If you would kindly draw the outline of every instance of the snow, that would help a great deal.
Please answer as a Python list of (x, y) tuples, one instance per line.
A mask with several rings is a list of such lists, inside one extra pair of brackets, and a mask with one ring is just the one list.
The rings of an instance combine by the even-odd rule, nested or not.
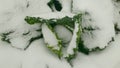
[(62, 12), (71, 12), (72, 8), (71, 10), (72, 5), (70, 4), (72, 4), (72, 0), (60, 0), (62, 4), (62, 8), (63, 7), (61, 11)]
[[(0, 48), (0, 57), (1, 55), (0, 60), (1, 60), (0, 63), (0, 67), (3, 68), (21, 68), (22, 65), (22, 68), (40, 68), (44, 67), (46, 68), (46, 65), (50, 67), (51, 68), (62, 68), (60, 67), (67, 68), (71, 68), (69, 64), (65, 61), (64, 62), (64, 58), (63, 60), (59, 60), (56, 56), (51, 54), (51, 51), (50, 53), (43, 42), (43, 39), (39, 39), (41, 40), (38, 40), (32, 43), (29, 48), (25, 51), (23, 51), (10, 47), (10, 45), (1, 45)], [(115, 39), (116, 41), (111, 44), (111, 46), (104, 51), (103, 52), (90, 54), (89, 56), (87, 55), (85, 55), (81, 53), (79, 53), (77, 58), (73, 61), (74, 65), (73, 63), (74, 67), (72, 68), (80, 68), (78, 67), (85, 68), (102, 68), (100, 67), (105, 68), (115, 68), (113, 67), (117, 68), (117, 66), (119, 66), (120, 59), (119, 58), (120, 54), (118, 53), (120, 49), (119, 44), (120, 44), (119, 42), (120, 34), (118, 37), (117, 35)], [(115, 45), (117, 46), (114, 46)]]
[(71, 54), (69, 55), (73, 54), (74, 54), (74, 53), (73, 49), (76, 48), (77, 48), (77, 42), (76, 44), (77, 38), (76, 40), (77, 36), (77, 32), (79, 31), (79, 24), (77, 23), (75, 23), (75, 28), (73, 34), (72, 39), (69, 44), (67, 51), (68, 55)]
[(39, 17), (47, 19), (58, 18), (62, 18), (66, 16), (71, 17), (73, 17), (75, 14), (68, 12), (52, 12), (48, 13), (46, 15), (46, 13), (35, 15), (30, 15), (33, 17)]
[(0, 68), (20, 68), (21, 65), (24, 52), (19, 50), (19, 49), (12, 48), (11, 46), (6, 44), (2, 45), (0, 43)]
[[(26, 47), (29, 43), (30, 42), (26, 41), (27, 40), (21, 37), (16, 37), (18, 38), (14, 38), (10, 40), (12, 45), (13, 46), (19, 48), (24, 49), (24, 46)], [(25, 45), (26, 45), (26, 46), (25, 46)]]
[[(47, 2), (51, 1), (49, 0), (0, 0), (0, 35), (3, 33), (7, 32), (14, 31), (14, 32), (7, 36), (11, 39), (11, 44), (9, 44), (0, 40), (0, 68), (119, 68), (120, 66), (120, 58), (119, 60), (120, 54), (119, 55), (120, 47), (120, 35), (115, 35), (114, 26), (115, 23), (119, 23), (118, 24), (120, 28), (120, 15), (118, 14), (119, 10), (120, 12), (119, 3), (116, 3), (111, 0), (73, 0), (73, 11), (71, 14), (71, 10), (70, 6), (71, 0), (60, 0), (63, 5), (63, 8), (61, 12), (52, 12), (50, 8), (47, 6)], [(50, 19), (51, 18), (61, 18), (65, 16), (69, 16), (71, 17), (75, 15), (72, 13), (81, 13), (79, 12), (85, 13), (83, 12), (87, 12), (89, 13), (83, 16), (83, 21), (82, 26), (85, 27), (91, 26), (95, 28), (99, 28), (91, 33), (93, 34), (92, 36), (90, 32), (87, 32), (82, 36), (86, 46), (89, 48), (93, 48), (97, 46), (99, 46), (102, 48), (107, 45), (107, 44), (111, 39), (113, 36), (116, 40), (108, 45), (111, 45), (106, 49), (100, 52), (96, 52), (92, 53), (89, 55), (85, 55), (81, 53), (78, 53), (77, 57), (72, 61), (73, 65), (73, 67), (71, 67), (69, 63), (64, 59), (62, 58), (61, 60), (55, 55), (46, 47), (44, 42), (43, 39), (40, 39), (35, 41), (31, 44), (27, 50), (23, 50), (26, 46), (28, 43), (30, 38), (35, 37), (41, 34), (42, 33), (35, 31), (41, 28), (39, 24), (31, 25), (27, 24), (23, 19), (27, 16), (32, 16), (46, 18)], [(61, 32), (61, 38), (65, 38), (66, 42), (71, 40), (69, 39), (72, 38), (71, 34), (66, 29), (61, 26), (57, 26), (56, 30)], [(27, 34), (29, 35), (23, 36), (23, 34), (29, 32), (31, 33)], [(89, 21), (90, 18), (93, 21)], [(65, 32), (67, 33), (65, 35), (64, 31)]]
[(42, 31), (45, 42), (47, 45), (55, 47), (58, 45), (58, 40), (54, 32), (52, 32), (52, 31), (46, 23), (42, 24)]

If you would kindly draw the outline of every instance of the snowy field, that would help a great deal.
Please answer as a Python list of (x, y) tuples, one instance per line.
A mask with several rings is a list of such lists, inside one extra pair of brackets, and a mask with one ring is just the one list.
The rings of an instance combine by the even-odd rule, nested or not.
[[(54, 6), (52, 10), (48, 5), (47, 5), (50, 0), (0, 0), (0, 68), (120, 68), (120, 39), (120, 0), (57, 0), (62, 4), (62, 8), (61, 11), (57, 11)], [(47, 48), (45, 44), (44, 38), (37, 38), (40, 37), (43, 32), (45, 37), (45, 33), (49, 34), (50, 32), (46, 31), (49, 29), (45, 29), (45, 25), (41, 27), (38, 23), (33, 25), (26, 23), (25, 18), (26, 16), (30, 16), (46, 18), (46, 19), (55, 18), (59, 18), (67, 16), (73, 17), (75, 15), (81, 13), (83, 13), (82, 20), (82, 28), (85, 28), (90, 27), (94, 28), (93, 31), (87, 31), (86, 29), (82, 35), (82, 38), (84, 42), (85, 46), (91, 50), (96, 47), (98, 47), (102, 49), (105, 48), (104, 50), (100, 51), (91, 52), (89, 55), (87, 55), (81, 52), (78, 52), (76, 57), (72, 61), (72, 65), (65, 60), (64, 58), (60, 59)], [(62, 42), (70, 42), (71, 38), (75, 37), (77, 36), (72, 36), (72, 33), (65, 28), (59, 25), (55, 27), (55, 30), (58, 34), (64, 41)], [(47, 41), (53, 42), (50, 44), (54, 44), (55, 39), (51, 40), (47, 40)], [(70, 48), (69, 46), (67, 51), (69, 54), (70, 49), (75, 46), (71, 46)], [(33, 38), (31, 39), (38, 39), (34, 41), (33, 41), (29, 39)], [(46, 38), (55, 38), (53, 37), (49, 37), (49, 36)], [(42, 31), (38, 30), (42, 28)], [(67, 43), (66, 46), (68, 45)]]

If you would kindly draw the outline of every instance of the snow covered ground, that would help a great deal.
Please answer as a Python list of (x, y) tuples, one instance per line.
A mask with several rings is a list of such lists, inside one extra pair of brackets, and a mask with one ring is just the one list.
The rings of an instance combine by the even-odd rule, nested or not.
[[(12, 32), (6, 36), (10, 39), (11, 44), (8, 43), (1, 40), (0, 41), (0, 68), (120, 68), (120, 41), (120, 34), (115, 34), (114, 24), (118, 23), (118, 29), (120, 26), (120, 6), (119, 8), (120, 3), (110, 0), (73, 0), (72, 10), (71, 8), (71, 4), (72, 0), (68, 0), (64, 1), (65, 0), (60, 0), (63, 6), (63, 8), (61, 11), (63, 14), (57, 14), (62, 16), (67, 15), (72, 12), (76, 14), (82, 12), (82, 13), (87, 12), (87, 15), (82, 16), (84, 17), (82, 25), (84, 27), (91, 26), (99, 29), (92, 32), (92, 36), (90, 32), (86, 32), (82, 37), (85, 42), (85, 44), (88, 48), (92, 48), (98, 46), (99, 46), (104, 49), (104, 46), (107, 46), (109, 41), (114, 37), (114, 41), (110, 43), (109, 44), (109, 48), (108, 46), (105, 50), (98, 52), (94, 52), (89, 55), (85, 55), (85, 54), (79, 52), (76, 58), (72, 61), (73, 67), (64, 59), (59, 59), (52, 53), (47, 49), (43, 40), (44, 39), (39, 39), (30, 44), (30, 46), (25, 50), (24, 50), (27, 46), (29, 43), (29, 39), (41, 35), (41, 33), (37, 31), (37, 30), (41, 28), (38, 24), (32, 25), (27, 24), (24, 20), (25, 17), (28, 16), (40, 15), (44, 17), (55, 17), (49, 14), (52, 13), (51, 9), (49, 8), (47, 4), (50, 0), (0, 0), (0, 39), (2, 39), (2, 33), (7, 33)], [(71, 34), (70, 34), (65, 35), (64, 33), (61, 33), (67, 37), (65, 38), (71, 39), (66, 36), (69, 35), (71, 38)], [(61, 32), (66, 31), (65, 29), (61, 29)], [(57, 15), (56, 11), (55, 11), (53, 15)], [(91, 19), (93, 21), (88, 21)], [(59, 28), (61, 28), (60, 25)], [(28, 35), (23, 35), (26, 34)]]

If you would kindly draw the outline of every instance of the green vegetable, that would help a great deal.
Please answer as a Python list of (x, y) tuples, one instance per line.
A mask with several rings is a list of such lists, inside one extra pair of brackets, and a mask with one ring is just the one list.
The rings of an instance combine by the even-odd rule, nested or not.
[(60, 19), (57, 19), (57, 24), (62, 25), (68, 29), (69, 29), (72, 33), (74, 29), (74, 23), (76, 21), (72, 19), (74, 18), (71, 18), (67, 16)]
[(32, 25), (33, 24), (38, 23), (42, 23), (43, 19), (42, 19), (38, 17), (36, 18), (37, 17), (32, 17), (26, 16), (25, 20), (27, 23)]
[[(67, 50), (67, 54), (65, 56), (66, 60), (71, 64), (71, 60), (75, 58), (77, 55), (77, 53), (78, 51), (88, 55), (88, 54), (92, 52), (101, 51), (105, 49), (107, 47), (101, 48), (98, 46), (94, 48), (90, 49), (84, 45), (84, 41), (83, 41), (81, 36), (85, 30), (88, 31), (93, 31), (97, 29), (98, 29), (100, 28), (96, 28), (88, 27), (82, 28), (81, 24), (82, 22), (82, 14), (79, 14), (75, 15), (75, 16), (71, 18), (71, 17), (66, 16), (62, 18), (56, 19), (52, 18), (54, 19), (45, 19), (38, 17), (30, 17), (28, 15), (25, 19), (25, 20), (27, 23), (33, 25), (31, 24), (40, 23), (42, 26), (42, 34), (47, 47), (55, 54), (60, 58), (64, 57), (63, 56), (62, 50), (64, 46), (63, 43), (62, 38), (61, 40), (57, 34), (56, 32), (55, 34), (54, 27), (57, 25), (61, 25), (63, 26), (73, 33), (73, 36), (70, 42), (68, 42), (69, 44)], [(54, 39), (54, 44), (53, 42)]]
[[(82, 14), (77, 14), (79, 15), (75, 15), (73, 18), (69, 18), (71, 17), (66, 16), (60, 19), (45, 19), (38, 17), (30, 17), (28, 15), (25, 19), (25, 20), (27, 23), (32, 25), (33, 24), (38, 23), (42, 24), (42, 31), (43, 37), (48, 48), (53, 52), (58, 55), (59, 58), (63, 57), (62, 56), (62, 47), (63, 47), (62, 43), (63, 43), (61, 39), (59, 39), (57, 35), (53, 29), (56, 25), (61, 25), (65, 27), (73, 33), (74, 27), (75, 26), (75, 22), (78, 24), (80, 25), (78, 26), (82, 25), (78, 23), (81, 22), (82, 20), (80, 19), (82, 19), (81, 15), (82, 17)], [(48, 41), (47, 40), (51, 38), (47, 38), (47, 35), (53, 36), (55, 40), (58, 40), (56, 41), (57, 45), (56, 44), (52, 44)], [(76, 46), (74, 49), (73, 47), (74, 54), (75, 54), (76, 51), (77, 53), (77, 46), (78, 45), (74, 45)], [(67, 57), (69, 60), (69, 57), (72, 59), (76, 56), (75, 55), (70, 55), (72, 56)], [(46, 32), (44, 31), (47, 31), (43, 29), (47, 29), (49, 33), (45, 34)], [(75, 34), (80, 37), (78, 33), (74, 33)], [(81, 29), (77, 31), (80, 31), (82, 30), (81, 27), (79, 28)], [(54, 49), (57, 47), (59, 49)], [(73, 58), (70, 57), (75, 56)], [(78, 39), (77, 37), (76, 41)], [(51, 40), (53, 40), (52, 38)], [(74, 42), (76, 42), (75, 40)]]
[(61, 25), (65, 27), (71, 31), (73, 31), (74, 27), (74, 20), (71, 18), (67, 16), (64, 17), (60, 19), (43, 19), (39, 17), (32, 17), (26, 16), (25, 20), (27, 23), (33, 25), (31, 24), (39, 23), (43, 24), (44, 22), (48, 23), (53, 27), (56, 25)]

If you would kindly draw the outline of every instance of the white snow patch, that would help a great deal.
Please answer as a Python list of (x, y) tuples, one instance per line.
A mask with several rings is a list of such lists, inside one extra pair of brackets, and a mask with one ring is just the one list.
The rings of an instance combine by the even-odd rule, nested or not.
[(66, 16), (71, 17), (73, 17), (75, 14), (68, 12), (51, 12), (49, 13), (45, 13), (37, 15), (33, 15), (33, 17), (39, 17), (47, 19), (58, 18), (62, 18)]
[(72, 8), (71, 10), (72, 6), (72, 0), (60, 0), (62, 4), (62, 8), (63, 7), (61, 11), (62, 12), (72, 12)]
[(25, 51), (21, 51), (17, 49), (13, 48), (9, 45), (5, 44), (3, 44), (1, 45), (0, 43), (0, 68), (21, 68), (22, 60), (24, 52)]

